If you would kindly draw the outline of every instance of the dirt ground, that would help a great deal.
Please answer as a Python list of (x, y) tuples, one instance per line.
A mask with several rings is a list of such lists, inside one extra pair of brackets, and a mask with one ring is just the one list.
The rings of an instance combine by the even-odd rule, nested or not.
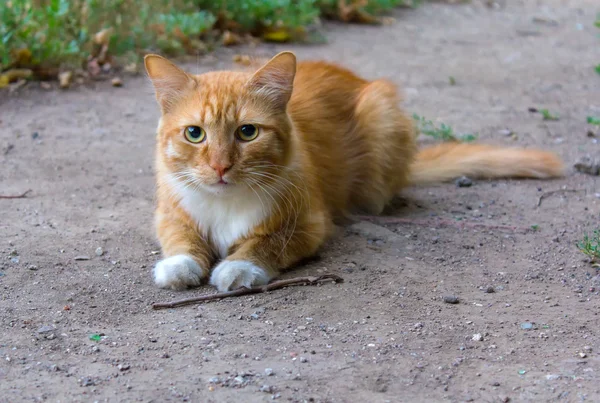
[[(0, 93), (0, 194), (17, 194), (31, 188), (28, 198), (0, 201), (0, 402), (41, 401), (161, 401), (254, 402), (278, 401), (355, 402), (473, 401), (600, 401), (600, 276), (574, 245), (584, 232), (599, 226), (600, 178), (575, 172), (571, 167), (580, 156), (599, 154), (598, 140), (587, 136), (586, 115), (600, 115), (600, 78), (591, 67), (600, 62), (600, 39), (593, 23), (600, 6), (596, 0), (512, 0), (495, 9), (478, 2), (468, 5), (426, 4), (416, 10), (397, 10), (393, 26), (371, 27), (326, 24), (329, 44), (321, 46), (261, 46), (252, 52), (263, 55), (290, 48), (302, 58), (322, 58), (344, 64), (370, 78), (389, 77), (404, 88), (406, 110), (451, 125), (459, 132), (479, 132), (479, 141), (510, 146), (540, 146), (560, 153), (569, 168), (566, 179), (547, 181), (477, 181), (469, 188), (450, 184), (407, 190), (386, 218), (342, 228), (317, 259), (283, 277), (329, 273), (343, 276), (345, 283), (289, 288), (268, 293), (161, 311), (151, 310), (151, 303), (211, 292), (210, 287), (178, 293), (155, 288), (150, 271), (159, 256), (153, 229), (153, 145), (158, 112), (149, 83), (143, 77), (126, 79), (122, 89), (103, 82), (61, 93), (28, 87), (15, 94)], [(198, 60), (195, 71), (229, 67), (234, 48)], [(528, 107), (546, 108), (561, 116), (559, 121), (545, 121)], [(444, 303), (445, 296), (458, 296), (459, 304)], [(89, 339), (92, 334), (103, 334), (100, 341)]]

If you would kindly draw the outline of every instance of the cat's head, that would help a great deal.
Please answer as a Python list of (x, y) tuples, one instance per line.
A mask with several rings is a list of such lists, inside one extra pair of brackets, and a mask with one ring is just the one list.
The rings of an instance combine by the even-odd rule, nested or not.
[(145, 60), (146, 69), (154, 86), (162, 114), (158, 129), (158, 153), (163, 166), (174, 179), (193, 189), (220, 195), (227, 195), (231, 191), (253, 186), (268, 185), (289, 162), (291, 148), (291, 124), (286, 111), (287, 104), (291, 96), (296, 68), (296, 58), (291, 52), (281, 52), (254, 73), (226, 71), (192, 75), (184, 71), (168, 60), (156, 55), (146, 55)]

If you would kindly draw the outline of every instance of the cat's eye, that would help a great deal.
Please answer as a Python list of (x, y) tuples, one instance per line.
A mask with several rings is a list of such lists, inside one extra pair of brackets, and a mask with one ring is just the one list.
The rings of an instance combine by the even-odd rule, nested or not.
[(185, 128), (184, 132), (186, 139), (192, 143), (198, 143), (202, 142), (206, 138), (206, 134), (205, 130), (198, 126), (189, 126)]
[(251, 141), (255, 139), (258, 135), (259, 131), (257, 127), (253, 125), (242, 125), (236, 130), (236, 134), (237, 138), (243, 141)]

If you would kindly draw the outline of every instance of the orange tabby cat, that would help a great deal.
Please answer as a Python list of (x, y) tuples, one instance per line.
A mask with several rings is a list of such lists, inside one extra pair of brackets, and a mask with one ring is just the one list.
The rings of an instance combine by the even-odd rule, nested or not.
[(394, 85), (386, 80), (367, 81), (343, 68), (323, 62), (297, 63), (293, 53), (283, 51), (254, 73), (236, 72), (211, 72), (196, 76), (188, 74), (160, 56), (148, 55), (145, 59), (146, 69), (154, 85), (162, 113), (159, 125), (156, 151), (158, 198), (156, 226), (164, 257), (154, 268), (155, 281), (159, 287), (178, 289), (199, 285), (210, 276), (210, 283), (222, 291), (267, 283), (282, 270), (315, 253), (331, 233), (336, 220), (352, 213), (380, 214), (387, 203), (405, 186), (451, 179), (461, 175), (490, 178), (505, 177), (549, 178), (562, 175), (563, 165), (557, 156), (546, 152), (454, 143), (446, 143), (417, 152), (412, 122), (399, 108), (399, 99)]

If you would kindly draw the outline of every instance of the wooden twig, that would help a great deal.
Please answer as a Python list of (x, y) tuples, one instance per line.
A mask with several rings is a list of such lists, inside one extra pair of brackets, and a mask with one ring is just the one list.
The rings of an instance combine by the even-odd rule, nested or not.
[(267, 292), (289, 286), (300, 285), (314, 285), (326, 281), (332, 281), (336, 283), (340, 283), (344, 281), (340, 276), (330, 274), (314, 277), (301, 277), (282, 280), (272, 282), (266, 285), (249, 288), (241, 288), (227, 292), (208, 294), (190, 298), (163, 303), (153, 303), (152, 308), (156, 310), (161, 309), (173, 308), (185, 305), (231, 297)]
[(26, 198), (28, 193), (29, 194), (32, 190), (30, 189), (19, 195), (0, 195), (0, 199), (15, 199)]
[(461, 229), (468, 228), (476, 228), (497, 230), (515, 232), (519, 232), (526, 233), (534, 230), (531, 228), (520, 227), (514, 226), (476, 223), (461, 221), (454, 221), (442, 219), (426, 220), (422, 220), (406, 218), (379, 216), (358, 216), (363, 220), (387, 224), (402, 224), (416, 225), (430, 227), (439, 227), (444, 226), (449, 227), (453, 227)]
[(586, 192), (586, 190), (584, 189), (559, 189), (557, 190), (549, 191), (542, 194), (539, 198), (537, 205), (537, 207), (541, 206), (543, 200), (546, 198), (555, 194), (562, 193), (574, 193), (583, 191)]

